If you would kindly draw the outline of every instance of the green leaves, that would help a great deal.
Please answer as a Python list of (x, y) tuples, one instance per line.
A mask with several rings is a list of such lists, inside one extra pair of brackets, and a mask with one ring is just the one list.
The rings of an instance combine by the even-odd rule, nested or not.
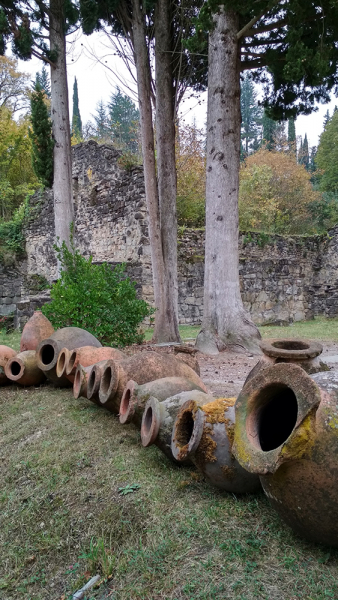
[(94, 335), (105, 345), (124, 346), (141, 341), (143, 336), (138, 332), (138, 327), (144, 318), (151, 315), (154, 311), (145, 301), (137, 298), (135, 285), (125, 274), (125, 265), (120, 264), (113, 267), (105, 263), (98, 265), (92, 264), (92, 257), (86, 259), (73, 247), (71, 252), (64, 243), (61, 247), (56, 247), (57, 254), (62, 266), (60, 279), (52, 286), (51, 293), (52, 302), (44, 306), (42, 311), (51, 321), (56, 328), (68, 326), (77, 326), (85, 329)]
[(140, 488), (140, 485), (138, 484), (128, 484), (124, 487), (117, 488), (121, 496), (122, 495), (126, 495), (134, 492)]

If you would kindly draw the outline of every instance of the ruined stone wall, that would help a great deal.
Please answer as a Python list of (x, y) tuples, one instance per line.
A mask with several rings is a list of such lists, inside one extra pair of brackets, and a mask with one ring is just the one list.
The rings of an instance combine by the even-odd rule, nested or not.
[[(86, 256), (93, 255), (93, 263), (108, 262), (113, 266), (120, 262), (126, 262), (128, 275), (136, 281), (139, 295), (152, 303), (153, 297), (151, 264), (143, 173), (141, 166), (126, 170), (120, 163), (120, 153), (111, 146), (90, 142), (73, 147), (73, 179), (75, 212), (74, 233), (75, 246)], [(314, 315), (338, 316), (338, 225), (326, 236), (296, 237), (270, 236), (254, 233), (240, 235), (240, 280), (244, 304), (256, 323), (286, 323), (310, 318)], [(19, 264), (9, 267), (0, 266), (0, 315), (6, 315), (16, 311), (17, 323), (22, 324), (32, 312), (46, 301), (48, 293), (44, 292), (44, 279), (51, 283), (56, 277), (56, 259), (53, 250), (54, 232), (53, 200), (51, 190), (42, 194), (36, 193), (31, 202), (31, 218), (25, 229), (27, 258)], [(204, 230), (185, 230), (180, 236), (178, 242), (179, 266), (179, 317), (181, 323), (200, 324), (203, 314)]]

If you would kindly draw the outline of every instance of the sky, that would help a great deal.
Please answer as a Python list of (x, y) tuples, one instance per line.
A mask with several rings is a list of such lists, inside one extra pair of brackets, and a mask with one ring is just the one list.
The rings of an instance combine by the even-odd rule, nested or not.
[[(77, 32), (71, 39), (67, 38), (67, 58), (70, 114), (72, 114), (72, 99), (74, 79), (76, 75), (78, 84), (80, 113), (83, 123), (92, 120), (92, 116), (99, 101), (107, 102), (117, 86), (137, 104), (136, 84), (120, 58), (114, 55), (114, 51), (109, 45), (109, 40), (101, 33), (95, 33), (88, 37)], [(319, 137), (323, 129), (324, 116), (328, 110), (332, 115), (334, 107), (338, 102), (338, 98), (333, 97), (329, 104), (317, 105), (317, 111), (307, 116), (298, 117), (296, 123), (296, 135), (303, 138), (306, 132), (310, 146), (318, 145)], [(194, 119), (198, 127), (204, 128), (206, 122), (207, 94), (202, 92), (198, 97), (191, 98), (189, 91), (180, 106), (180, 118), (187, 123), (192, 123)], [(41, 71), (42, 62), (34, 58), (30, 61), (19, 61), (19, 69), (24, 72), (30, 73), (34, 79), (36, 71)]]

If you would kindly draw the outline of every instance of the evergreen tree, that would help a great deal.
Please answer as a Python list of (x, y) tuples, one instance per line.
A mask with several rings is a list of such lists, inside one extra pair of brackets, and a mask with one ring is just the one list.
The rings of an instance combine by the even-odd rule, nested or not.
[(316, 158), (317, 165), (322, 172), (320, 183), (320, 188), (322, 191), (333, 192), (338, 192), (338, 111), (333, 113), (333, 114), (325, 129), (321, 135)]
[(296, 135), (295, 120), (292, 116), (288, 121), (288, 139), (289, 149), (294, 152), (296, 152)]
[(101, 99), (97, 104), (96, 109), (96, 113), (92, 115), (95, 123), (95, 137), (101, 141), (109, 139), (110, 137), (106, 107)]
[(138, 149), (138, 141), (137, 143), (139, 124), (139, 112), (128, 96), (122, 94), (121, 90), (117, 87), (116, 92), (111, 95), (110, 101), (108, 104), (108, 112), (109, 124), (113, 140), (121, 147), (127, 149), (131, 152), (136, 153)]
[(38, 84), (45, 93), (47, 98), (49, 99), (51, 98), (50, 83), (50, 82), (47, 70), (45, 66), (44, 64), (41, 71), (36, 73), (35, 86)]
[(33, 153), (32, 158), (33, 168), (36, 175), (41, 182), (47, 187), (52, 187), (53, 181), (53, 152), (54, 142), (52, 136), (52, 124), (48, 114), (48, 110), (45, 101), (45, 92), (38, 83), (35, 86), (30, 98), (31, 108), (31, 119), (32, 129), (29, 133), (32, 143), (32, 149)]
[(269, 117), (266, 110), (264, 110), (262, 119), (263, 133), (263, 142), (268, 150), (275, 150), (275, 137), (277, 132), (278, 124), (277, 122)]
[(73, 105), (72, 128), (72, 135), (77, 139), (82, 139), (82, 124), (79, 107), (78, 89), (77, 80), (75, 76), (73, 88)]
[(309, 166), (308, 170), (312, 173), (314, 173), (315, 172), (317, 167), (316, 165), (317, 147), (315, 146), (314, 145), (311, 149), (309, 161)]
[(330, 114), (328, 109), (324, 117), (324, 120), (323, 125), (324, 129), (325, 129), (327, 125), (330, 120)]
[(304, 165), (307, 170), (309, 169), (310, 160), (308, 143), (307, 134), (305, 134), (303, 142), (301, 147), (301, 151), (299, 155), (299, 163)]
[(254, 151), (253, 147), (253, 143), (257, 138), (261, 130), (262, 118), (262, 110), (258, 105), (257, 100), (257, 96), (252, 79), (249, 74), (246, 74), (243, 79), (241, 86), (241, 115), (242, 119), (241, 128), (241, 139), (243, 143), (242, 153), (247, 157), (250, 151)]

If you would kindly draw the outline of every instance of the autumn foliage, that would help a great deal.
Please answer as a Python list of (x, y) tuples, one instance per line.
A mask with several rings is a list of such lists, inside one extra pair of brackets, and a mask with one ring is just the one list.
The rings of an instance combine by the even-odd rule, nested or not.
[(322, 197), (320, 193), (313, 190), (310, 179), (310, 175), (303, 165), (298, 164), (294, 154), (290, 152), (275, 152), (262, 149), (248, 157), (241, 169), (240, 176), (239, 212), (240, 230), (256, 230), (274, 233), (298, 234), (313, 231), (312, 224), (313, 217), (310, 208), (315, 203), (320, 202)]
[(177, 195), (177, 206), (178, 224), (190, 227), (203, 227), (205, 219), (205, 188), (206, 172), (205, 139), (203, 131), (194, 125), (181, 125), (177, 131), (176, 142)]

